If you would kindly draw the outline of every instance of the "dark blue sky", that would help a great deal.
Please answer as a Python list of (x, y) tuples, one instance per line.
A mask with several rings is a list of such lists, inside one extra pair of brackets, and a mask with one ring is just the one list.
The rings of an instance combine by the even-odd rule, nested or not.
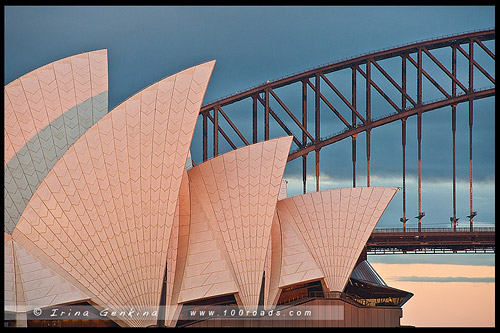
[[(207, 102), (267, 81), (347, 57), (420, 40), (495, 26), (494, 6), (369, 7), (365, 6), (341, 7), (302, 6), (294, 7), (253, 6), (233, 7), (106, 7), (54, 7), (5, 7), (4, 58), (4, 84), (50, 62), (79, 53), (106, 48), (108, 52), (109, 74), (109, 109), (144, 87), (181, 70), (212, 59), (217, 61), (205, 98)], [(423, 210), (428, 213), (423, 222), (430, 226), (447, 227), (452, 212), (451, 179), (451, 118), (449, 110), (424, 113), (423, 120), (423, 157), (422, 164)], [(494, 222), (494, 98), (475, 102), (474, 129), (474, 201), (478, 224)], [(371, 185), (401, 186), (401, 166), (400, 121), (372, 131)], [(464, 227), (468, 211), (468, 122), (467, 105), (458, 106), (457, 153), (457, 215)], [(350, 141), (345, 140), (322, 150), (322, 189), (351, 185)], [(415, 227), (416, 205), (416, 120), (414, 116), (408, 120), (407, 175), (407, 213)], [(378, 226), (398, 227), (401, 214), (401, 190), (394, 198)], [(290, 180), (289, 194), (293, 195), (301, 193), (297, 163), (288, 165), (284, 176)], [(357, 186), (364, 186), (364, 135), (359, 135)], [(192, 148), (194, 161), (200, 162), (200, 133), (198, 125)], [(243, 117), (229, 114), (235, 123), (245, 121), (249, 113)], [(315, 190), (314, 181), (309, 181), (308, 191)], [(228, 150), (221, 137), (221, 151)], [(313, 157), (308, 171), (313, 175)], [(323, 128), (327, 128), (329, 119), (325, 119)], [(494, 41), (487, 44), (494, 51)], [(388, 110), (378, 110), (383, 115)]]

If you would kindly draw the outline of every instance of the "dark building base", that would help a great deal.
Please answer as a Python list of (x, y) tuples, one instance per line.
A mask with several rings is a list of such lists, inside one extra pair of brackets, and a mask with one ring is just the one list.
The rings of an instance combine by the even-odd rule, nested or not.
[(356, 302), (345, 299), (336, 299), (314, 298), (313, 299), (305, 300), (301, 304), (278, 307), (272, 313), (266, 312), (264, 316), (241, 316), (221, 313), (214, 317), (185, 324), (183, 327), (400, 327), (400, 320), (402, 316), (402, 308), (395, 306), (379, 306), (371, 307), (359, 305)]

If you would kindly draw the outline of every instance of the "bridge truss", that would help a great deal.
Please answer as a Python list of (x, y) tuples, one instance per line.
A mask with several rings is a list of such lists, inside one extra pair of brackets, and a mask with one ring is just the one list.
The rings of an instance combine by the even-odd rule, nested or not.
[[(301, 157), (303, 190), (306, 194), (308, 154), (314, 154), (315, 161), (316, 189), (319, 192), (320, 172), (320, 155), (322, 148), (350, 137), (352, 149), (352, 186), (356, 188), (356, 164), (357, 134), (364, 132), (366, 136), (366, 186), (370, 186), (370, 134), (372, 129), (397, 121), (401, 122), (402, 168), (402, 213), (403, 231), (406, 231), (407, 214), (406, 208), (406, 124), (409, 117), (415, 116), (417, 121), (418, 169), (418, 232), (422, 232), (421, 221), (425, 215), (421, 207), (421, 163), (422, 113), (450, 106), (451, 110), (453, 146), (453, 215), (450, 219), (455, 232), (457, 227), (456, 206), (456, 172), (455, 159), (456, 109), (458, 104), (467, 102), (469, 113), (469, 185), (470, 197), (469, 208), (470, 232), (473, 232), (473, 220), (476, 213), (473, 209), (472, 144), (474, 101), (495, 95), (494, 67), (481, 64), (480, 59), (488, 58), (490, 62), (495, 60), (494, 50), (486, 45), (487, 41), (495, 40), (495, 29), (488, 29), (422, 41), (345, 59), (267, 82), (204, 105), (200, 111), (203, 127), (202, 141), (203, 161), (209, 159), (209, 121), (212, 136), (210, 149), (213, 157), (219, 155), (219, 139), (221, 135), (233, 150), (240, 144), (248, 145), (259, 141), (259, 134), (265, 140), (270, 139), (270, 129), (273, 121), (287, 134), (293, 136), (292, 150), (288, 158), (288, 162)], [(251, 120), (252, 127), (251, 138), (242, 134), (244, 130), (232, 121), (224, 109), (235, 107)], [(301, 85), (296, 97), (301, 102), (287, 105), (280, 95), (283, 87)], [(322, 113), (329, 113), (337, 120), (341, 129), (333, 133), (330, 128), (321, 128)], [(375, 97), (383, 99), (391, 112), (382, 116), (375, 116), (372, 108)], [(340, 85), (327, 77), (329, 73), (341, 73), (344, 79)], [(396, 75), (384, 65), (387, 61), (400, 63)], [(479, 75), (489, 85), (480, 87), (475, 84)], [(350, 86), (350, 92), (345, 93), (345, 85)], [(221, 125), (221, 118), (224, 119), (225, 131)], [(226, 131), (232, 131), (233, 141)], [(314, 122), (308, 124), (312, 115)], [(234, 136), (241, 142), (234, 141)]]

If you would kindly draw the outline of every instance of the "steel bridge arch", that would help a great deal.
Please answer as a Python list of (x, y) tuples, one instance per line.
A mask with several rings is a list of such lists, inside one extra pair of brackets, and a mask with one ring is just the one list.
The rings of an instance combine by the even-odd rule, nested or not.
[(323, 139), (316, 143), (312, 143), (307, 145), (303, 148), (293, 151), (289, 154), (288, 161), (290, 161), (307, 154), (344, 139), (386, 124), (399, 120), (405, 121), (410, 116), (421, 114), (428, 111), (432, 111), (447, 106), (451, 106), (472, 100), (476, 100), (493, 96), (495, 95), (495, 88), (490, 88), (465, 94), (448, 99), (425, 104), (414, 108), (408, 109), (402, 112), (394, 113), (378, 119), (371, 119), (370, 122), (350, 128), (339, 133)]
[[(453, 221), (456, 228), (455, 152), (456, 106), (461, 103), (469, 102), (470, 180), (470, 226), (472, 231), (472, 222), (474, 215), (472, 203), (472, 127), (473, 101), (496, 95), (494, 72), (490, 73), (475, 60), (474, 45), (480, 48), (494, 61), (496, 55), (482, 42), (495, 40), (495, 29), (488, 29), (441, 37), (408, 44), (344, 59), (271, 81), (262, 84), (206, 104), (200, 109), (200, 115), (203, 119), (203, 162), (208, 159), (208, 119), (213, 125), (213, 156), (218, 156), (218, 139), (221, 134), (233, 149), (238, 148), (219, 125), (219, 116), (223, 117), (232, 129), (245, 145), (258, 142), (257, 110), (259, 106), (264, 109), (264, 140), (270, 139), (269, 134), (270, 117), (274, 118), (286, 133), (293, 136), (293, 141), (298, 148), (289, 153), (288, 162), (302, 156), (304, 192), (306, 192), (306, 158), (309, 153), (316, 152), (316, 190), (319, 191), (319, 164), (320, 150), (326, 146), (350, 137), (352, 138), (353, 160), (353, 184), (355, 188), (356, 136), (362, 132), (366, 132), (367, 186), (370, 186), (370, 130), (398, 120), (402, 122), (403, 172), (403, 216), (401, 220), (405, 226), (406, 221), (405, 196), (405, 167), (406, 121), (409, 116), (417, 115), (418, 159), (418, 172), (419, 230), (421, 225), (421, 218), (426, 214), (421, 211), (420, 167), (421, 143), (421, 117), (423, 113), (448, 106), (452, 108), (453, 154)], [(223, 110), (224, 107), (250, 98), (252, 99), (252, 140), (246, 139)], [(298, 82), (302, 83), (302, 118), (300, 121), (278, 96), (275, 90)], [(342, 131), (321, 137), (320, 132), (320, 102), (325, 103), (345, 127)], [(347, 99), (325, 75), (345, 69), (351, 69), (351, 100)], [(373, 89), (395, 109), (392, 113), (378, 118), (371, 118), (371, 97)], [(351, 114), (351, 119), (346, 119), (321, 92), (321, 88), (325, 83), (340, 98)], [(295, 136), (270, 106), (271, 99), (278, 103), (301, 131), (301, 137)], [(440, 73), (451, 79), (451, 87), (443, 88), (433, 76), (437, 73), (428, 72), (424, 69), (422, 60), (424, 55), (440, 69)], [(374, 82), (372, 74), (373, 67), (398, 91), (399, 104), (389, 97), (385, 90)], [(401, 77), (396, 78), (387, 73), (378, 62), (389, 58), (401, 58)], [(424, 78), (444, 96), (440, 100), (423, 101), (423, 86)], [(313, 132), (307, 129), (308, 87), (313, 90), (315, 123)], [(416, 97), (412, 98), (407, 88), (407, 80), (406, 69), (408, 64), (413, 65), (416, 70)], [(464, 56), (467, 61), (468, 83), (463, 84), (457, 76), (457, 54)], [(357, 73), (363, 77), (366, 97), (363, 111), (357, 107)], [(442, 49), (451, 48), (451, 69), (449, 69), (432, 54), (431, 50)], [(478, 88), (474, 86), (474, 68), (491, 82), (492, 86)]]

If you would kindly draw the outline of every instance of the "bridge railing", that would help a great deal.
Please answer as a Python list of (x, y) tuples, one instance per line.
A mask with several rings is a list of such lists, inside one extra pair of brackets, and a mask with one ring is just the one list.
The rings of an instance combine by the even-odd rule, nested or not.
[[(456, 228), (456, 231), (452, 228), (420, 228), (420, 232), (418, 228), (405, 228), (407, 229), (399, 228), (375, 228), (372, 233), (389, 233), (418, 232), (422, 233), (427, 232), (469, 232), (471, 231), (469, 227), (464, 227), (462, 228)], [(473, 232), (495, 232), (495, 227), (478, 227), (473, 229)]]

